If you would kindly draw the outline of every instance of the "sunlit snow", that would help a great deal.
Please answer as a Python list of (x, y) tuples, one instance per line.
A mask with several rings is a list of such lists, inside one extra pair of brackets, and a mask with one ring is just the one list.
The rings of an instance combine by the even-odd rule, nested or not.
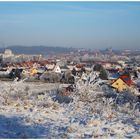
[[(140, 110), (139, 112), (140, 104), (138, 98), (130, 93), (117, 93), (110, 88), (105, 84), (107, 82), (102, 83), (103, 81), (98, 80), (96, 83), (92, 84), (83, 83), (79, 81), (77, 82), (75, 92), (71, 92), (69, 96), (62, 96), (58, 94), (61, 86), (59, 84), (37, 83), (30, 83), (22, 81), (6, 82), (0, 82), (0, 138), (136, 138), (140, 139)], [(69, 102), (65, 102), (66, 99)]]

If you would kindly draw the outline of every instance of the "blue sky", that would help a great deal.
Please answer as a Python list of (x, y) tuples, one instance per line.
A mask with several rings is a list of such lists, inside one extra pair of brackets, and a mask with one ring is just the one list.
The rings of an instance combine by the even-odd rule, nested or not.
[(140, 48), (140, 2), (0, 2), (0, 47), (2, 44), (9, 45), (35, 45), (58, 46), (74, 47), (95, 48), (105, 48), (109, 47), (118, 48)]

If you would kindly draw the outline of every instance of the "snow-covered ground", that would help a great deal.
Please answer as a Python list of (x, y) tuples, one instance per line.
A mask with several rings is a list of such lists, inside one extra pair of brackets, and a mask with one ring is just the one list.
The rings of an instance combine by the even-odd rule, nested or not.
[(115, 92), (111, 89), (104, 85), (100, 87), (98, 84), (94, 85), (77, 85), (77, 89), (69, 96), (65, 96), (57, 95), (57, 91), (59, 84), (36, 83), (14, 82), (4, 82), (0, 81), (0, 138), (135, 138), (140, 139), (140, 104), (137, 97), (133, 96), (129, 93), (120, 94)]

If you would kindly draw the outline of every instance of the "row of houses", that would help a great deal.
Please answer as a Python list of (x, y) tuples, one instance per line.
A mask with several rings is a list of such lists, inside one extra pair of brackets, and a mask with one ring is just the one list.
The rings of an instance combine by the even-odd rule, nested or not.
[[(112, 88), (116, 89), (117, 91), (121, 92), (129, 88), (136, 88), (137, 86), (136, 80), (132, 77), (135, 77), (136, 78), (133, 73), (137, 71), (137, 75), (138, 75), (139, 75), (140, 65), (138, 64), (133, 67), (133, 63), (131, 67), (130, 68), (130, 64), (125, 62), (125, 61), (110, 62), (108, 61), (89, 61), (73, 62), (65, 59), (64, 61), (65, 61), (64, 63), (60, 62), (63, 60), (55, 59), (43, 59), (39, 60), (34, 60), (19, 62), (6, 63), (6, 65), (1, 69), (12, 69), (19, 68), (29, 72), (32, 77), (38, 73), (44, 73), (45, 71), (54, 72), (60, 74), (70, 71), (72, 72), (74, 70), (77, 74), (81, 72), (81, 71), (89, 74), (93, 71), (93, 67), (97, 64), (98, 64), (102, 65), (107, 72), (108, 74), (108, 79), (107, 77), (108, 82)], [(125, 73), (126, 67), (128, 71), (129, 69), (130, 75), (129, 75)], [(138, 79), (140, 78), (137, 76), (137, 80)]]

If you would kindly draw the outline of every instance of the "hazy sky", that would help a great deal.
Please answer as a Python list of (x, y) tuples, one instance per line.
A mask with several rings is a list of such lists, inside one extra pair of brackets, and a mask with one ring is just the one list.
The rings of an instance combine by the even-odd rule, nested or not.
[(104, 48), (112, 46), (114, 48), (140, 48), (140, 2), (77, 2), (0, 2), (0, 47), (4, 43), (7, 45), (36, 45), (59, 46), (75, 47), (96, 48)]

